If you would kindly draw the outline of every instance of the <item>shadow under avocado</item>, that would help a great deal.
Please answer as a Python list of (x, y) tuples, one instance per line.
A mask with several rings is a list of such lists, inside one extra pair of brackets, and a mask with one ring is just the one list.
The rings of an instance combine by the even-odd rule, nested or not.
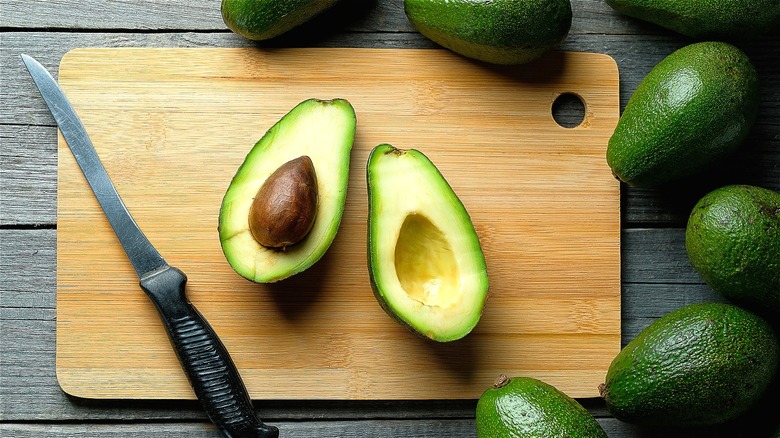
[(458, 55), (466, 61), (497, 74), (524, 84), (539, 84), (555, 82), (566, 71), (566, 60), (567, 56), (565, 52), (560, 50), (551, 50), (537, 59), (525, 64), (511, 65), (494, 64)]
[(409, 332), (411, 337), (424, 348), (431, 351), (436, 360), (445, 368), (457, 376), (464, 384), (472, 382), (477, 368), (479, 356), (478, 340), (472, 333), (459, 340), (448, 342), (437, 342)]
[(322, 258), (309, 268), (302, 272), (277, 282), (264, 285), (274, 298), (273, 302), (286, 320), (293, 321), (305, 319), (310, 308), (321, 299), (324, 281), (331, 273), (334, 267), (332, 258), (327, 250)]
[(276, 48), (312, 46), (322, 46), (324, 42), (333, 37), (344, 33), (345, 29), (358, 23), (377, 5), (377, 0), (342, 0), (336, 4), (308, 21), (294, 28), (283, 34), (268, 40), (255, 42), (258, 47), (271, 49)]
[[(780, 429), (780, 417), (777, 412), (780, 407), (780, 368), (778, 368), (773, 381), (768, 388), (762, 397), (751, 409), (741, 416), (723, 425), (722, 430), (732, 435), (726, 435), (737, 437), (774, 438)], [(778, 326), (775, 324), (775, 332), (778, 333)]]

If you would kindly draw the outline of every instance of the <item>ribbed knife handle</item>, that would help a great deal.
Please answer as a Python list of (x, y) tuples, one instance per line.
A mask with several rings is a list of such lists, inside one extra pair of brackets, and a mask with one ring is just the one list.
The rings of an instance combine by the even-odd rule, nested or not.
[(185, 296), (186, 275), (175, 267), (166, 266), (141, 278), (140, 285), (157, 307), (176, 352), (195, 393), (211, 420), (226, 438), (276, 438), (279, 434), (277, 427), (265, 425), (256, 415), (246, 388), (228, 352), (210, 325)]

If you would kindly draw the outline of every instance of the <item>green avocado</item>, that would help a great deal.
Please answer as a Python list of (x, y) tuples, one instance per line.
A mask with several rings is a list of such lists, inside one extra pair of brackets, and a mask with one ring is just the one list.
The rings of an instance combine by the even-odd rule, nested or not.
[(771, 326), (760, 317), (736, 306), (724, 303), (700, 303), (683, 307), (656, 320), (620, 351), (609, 367), (605, 383), (599, 387), (610, 413), (620, 420), (632, 423), (660, 426), (698, 426), (724, 423), (746, 412), (760, 399), (772, 380), (778, 365), (778, 340)]
[(689, 217), (686, 230), (686, 248), (690, 262), (710, 287), (733, 301), (755, 307), (755, 311), (764, 310), (780, 313), (780, 194), (767, 189), (748, 185), (731, 185), (714, 190), (703, 197), (694, 207)]
[(672, 53), (655, 66), (639, 85), (630, 99), (609, 141), (606, 156), (608, 163), (616, 177), (630, 185), (641, 187), (654, 187), (697, 174), (734, 151), (741, 144), (755, 121), (759, 104), (758, 81), (756, 71), (747, 56), (735, 46), (721, 42), (702, 42), (686, 46)]
[(745, 39), (755, 37), (777, 27), (780, 23), (780, 2), (775, 0), (612, 0), (606, 0), (607, 4), (620, 13), (661, 26), (687, 36), (700, 39), (720, 39), (724, 38)]
[[(268, 130), (249, 152), (226, 190), (219, 213), (218, 229), (222, 250), (231, 267), (240, 275), (254, 282), (265, 283), (278, 281), (305, 270), (321, 258), (332, 242), (340, 225), (346, 197), (350, 158), (356, 127), (355, 111), (348, 101), (342, 99), (326, 100), (310, 99), (300, 103)], [(285, 242), (271, 246), (262, 245), (256, 238), (258, 233), (249, 225), (257, 199), (270, 180), (276, 180), (275, 195), (264, 195), (275, 210), (293, 225), (300, 219), (290, 215), (290, 211), (302, 212), (308, 229), (302, 229), (303, 239), (297, 242)], [(315, 183), (316, 203), (312, 207), (300, 202), (299, 185), (283, 183), (285, 181)], [(292, 169), (306, 169), (312, 166), (315, 178), (304, 178), (279, 174), (278, 170), (284, 170), (297, 163)], [(306, 163), (302, 162), (301, 157), (309, 157)]]
[(269, 0), (222, 0), (221, 11), (224, 23), (234, 32), (250, 40), (266, 40), (276, 37), (308, 21), (317, 15), (336, 4), (340, 0), (287, 0), (283, 1)]
[(476, 411), (476, 428), (478, 438), (522, 437), (527, 438), (606, 438), (607, 435), (591, 414), (575, 400), (556, 388), (542, 381), (527, 377), (518, 377), (510, 379), (502, 374), (493, 386), (485, 391), (478, 400)]
[(377, 301), (391, 317), (417, 334), (439, 342), (454, 341), (467, 335), (479, 322), (487, 296), (488, 284), (486, 265), (477, 234), (465, 207), (436, 167), (424, 154), (416, 150), (401, 150), (386, 144), (375, 147), (370, 155), (367, 168), (368, 199), (368, 256), (370, 280)]
[(534, 60), (560, 45), (566, 37), (571, 26), (572, 14), (570, 0), (404, 0), (406, 16), (421, 34), (440, 45), (466, 57), (497, 64), (523, 64)]

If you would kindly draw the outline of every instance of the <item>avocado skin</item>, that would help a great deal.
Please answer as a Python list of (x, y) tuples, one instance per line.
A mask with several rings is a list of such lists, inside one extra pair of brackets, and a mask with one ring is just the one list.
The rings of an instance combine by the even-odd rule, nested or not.
[(734, 46), (723, 42), (702, 42), (686, 46), (672, 53), (654, 67), (639, 85), (629, 101), (609, 141), (606, 155), (608, 163), (616, 177), (630, 185), (640, 187), (655, 187), (696, 174), (735, 151), (750, 131), (758, 113), (759, 95), (758, 78), (755, 69), (746, 54)]
[(661, 26), (684, 35), (699, 39), (752, 39), (780, 25), (780, 3), (775, 0), (612, 0), (606, 0), (607, 4), (620, 13)]
[(567, 35), (573, 19), (570, 0), (404, 0), (406, 16), (421, 34), (442, 46), (467, 57), (495, 64), (524, 64), (532, 61), (560, 45)]
[(686, 249), (692, 265), (712, 289), (733, 301), (755, 307), (756, 311), (768, 310), (780, 314), (780, 194), (764, 188), (747, 185), (731, 185), (714, 190), (702, 197), (694, 207), (689, 217), (686, 229)]
[(482, 438), (511, 437), (540, 438), (565, 437), (570, 438), (607, 438), (606, 433), (587, 410), (576, 401), (554, 387), (542, 381), (527, 377), (515, 377), (503, 386), (497, 387), (498, 383), (484, 392), (478, 401), (476, 411), (476, 419), (477, 437)]
[(234, 32), (248, 39), (257, 41), (270, 39), (283, 34), (292, 29), (308, 21), (320, 13), (336, 4), (340, 0), (287, 0), (283, 1), (271, 0), (222, 0), (221, 7), (221, 14), (226, 25)]
[(669, 426), (697, 426), (721, 424), (742, 414), (758, 401), (771, 382), (778, 365), (778, 340), (770, 325), (760, 317), (741, 308), (725, 303), (698, 303), (676, 310), (657, 320), (644, 330), (619, 353), (609, 367), (605, 383), (599, 388), (610, 413), (622, 421), (646, 425)]
[[(417, 336), (442, 343), (456, 341), (468, 335), (478, 324), (487, 299), (488, 281), (485, 260), (471, 219), (465, 207), (434, 163), (421, 151), (414, 149), (403, 150), (386, 143), (376, 146), (370, 153), (366, 167), (366, 175), (368, 202), (367, 255), (369, 279), (374, 296), (382, 309), (395, 321)], [(428, 198), (429, 206), (448, 205), (448, 210), (459, 215), (450, 217), (450, 222), (458, 221), (468, 224), (468, 230), (455, 238), (462, 243), (472, 241), (471, 245), (465, 244), (461, 249), (462, 263), (470, 257), (478, 268), (468, 276), (472, 279), (481, 279), (480, 284), (474, 284), (470, 292), (478, 298), (475, 302), (471, 318), (464, 320), (456, 315), (448, 315), (450, 320), (462, 322), (458, 330), (434, 330), (416, 325), (409, 319), (409, 315), (394, 307), (390, 297), (385, 292), (385, 285), (381, 273), (378, 269), (382, 263), (382, 257), (374, 251), (380, 244), (382, 235), (392, 235), (393, 231), (377, 226), (380, 216), (392, 209), (382, 205), (378, 201), (382, 193), (377, 180), (381, 158), (385, 155), (404, 157), (410, 157), (429, 171), (428, 181), (432, 181), (442, 189), (437, 192), (438, 199)], [(419, 175), (406, 171), (403, 176), (420, 185)], [(416, 213), (426, 213), (427, 208), (422, 208)], [(394, 185), (392, 190), (398, 190), (398, 186)], [(406, 199), (403, 195), (396, 199)], [(449, 310), (440, 308), (443, 313)], [(415, 187), (419, 192), (426, 192)]]

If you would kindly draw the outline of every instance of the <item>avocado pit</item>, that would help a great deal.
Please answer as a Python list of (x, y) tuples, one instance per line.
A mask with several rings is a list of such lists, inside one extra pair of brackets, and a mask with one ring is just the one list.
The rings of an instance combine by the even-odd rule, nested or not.
[(265, 247), (285, 250), (287, 246), (293, 245), (303, 240), (312, 228), (316, 216), (318, 197), (317, 176), (311, 158), (305, 155), (285, 163), (270, 175), (258, 191), (251, 205), (248, 218), (250, 231), (255, 240)]

